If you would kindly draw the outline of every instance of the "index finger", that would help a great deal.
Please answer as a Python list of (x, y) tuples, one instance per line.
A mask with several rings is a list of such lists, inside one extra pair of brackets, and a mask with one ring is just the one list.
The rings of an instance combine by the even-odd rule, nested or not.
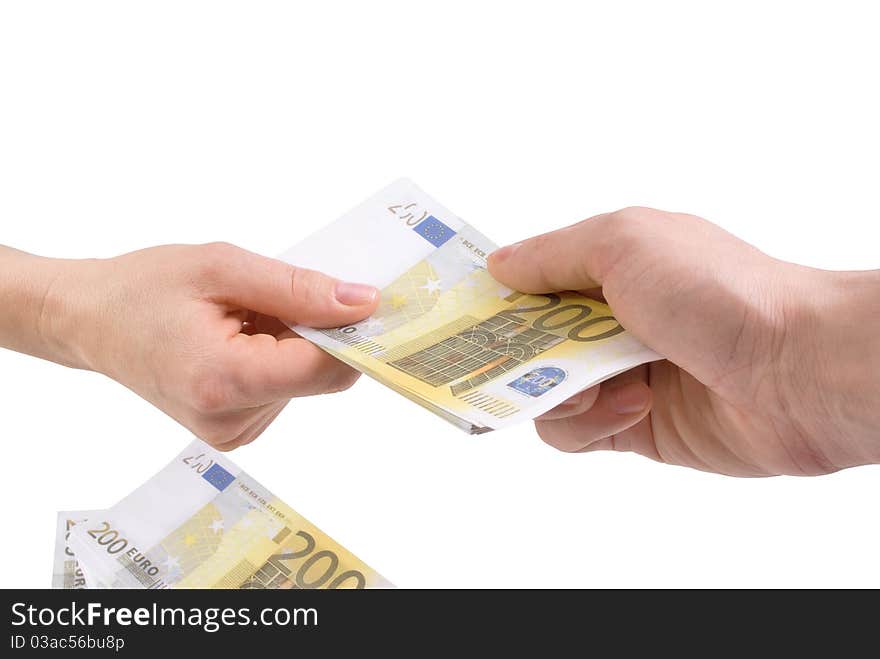
[(490, 254), (487, 264), (491, 275), (507, 286), (526, 293), (543, 293), (567, 290), (584, 290), (601, 286), (602, 261), (605, 257), (602, 246), (606, 241), (602, 236), (608, 214), (602, 214), (562, 229), (539, 235), (500, 249)]

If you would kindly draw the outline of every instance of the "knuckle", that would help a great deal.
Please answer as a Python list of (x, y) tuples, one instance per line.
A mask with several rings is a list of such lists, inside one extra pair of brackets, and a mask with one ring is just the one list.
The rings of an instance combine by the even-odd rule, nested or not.
[(227, 263), (236, 257), (241, 250), (236, 246), (230, 243), (224, 242), (212, 242), (202, 246), (202, 250), (206, 261), (214, 263)]
[(237, 247), (229, 243), (223, 242), (214, 242), (198, 246), (197, 252), (194, 259), (196, 275), (199, 279), (211, 282), (220, 279), (223, 273), (227, 270), (239, 251)]
[(665, 211), (659, 210), (654, 208), (641, 206), (630, 206), (619, 210), (611, 214), (634, 221), (645, 222), (657, 222), (670, 214)]
[(644, 230), (649, 227), (653, 226), (669, 217), (668, 213), (656, 209), (645, 207), (634, 206), (628, 207), (611, 214), (614, 224), (619, 228), (623, 230)]
[(622, 216), (633, 217), (644, 217), (655, 213), (659, 213), (661, 212), (649, 207), (635, 205), (622, 208), (616, 213)]
[(605, 280), (621, 263), (631, 265), (648, 251), (655, 249), (658, 233), (663, 230), (659, 223), (664, 213), (653, 209), (641, 207), (629, 207), (609, 214), (604, 219), (601, 231), (597, 232), (600, 244), (597, 252), (597, 269)]
[(529, 246), (532, 248), (533, 252), (540, 254), (545, 252), (547, 248), (552, 247), (553, 238), (553, 234), (549, 233), (545, 233), (534, 237), (529, 242)]
[(289, 266), (287, 272), (289, 283), (289, 288), (291, 295), (294, 300), (307, 300), (315, 298), (319, 291), (320, 283), (318, 273), (309, 269), (293, 266)]
[(306, 284), (304, 272), (302, 268), (291, 266), (287, 270), (287, 274), (289, 289), (291, 295), (293, 299), (298, 299), (302, 294), (303, 288)]
[(640, 239), (647, 224), (651, 221), (646, 209), (639, 207), (627, 207), (609, 215), (611, 229), (612, 229), (616, 241), (626, 241), (630, 243)]
[(557, 289), (556, 280), (558, 280), (555, 260), (546, 257), (559, 252), (559, 237), (555, 232), (536, 236), (525, 243), (529, 249), (524, 255), (527, 265), (521, 260), (514, 267), (520, 270), (526, 270), (531, 273), (530, 280), (525, 286), (528, 292), (544, 292)]

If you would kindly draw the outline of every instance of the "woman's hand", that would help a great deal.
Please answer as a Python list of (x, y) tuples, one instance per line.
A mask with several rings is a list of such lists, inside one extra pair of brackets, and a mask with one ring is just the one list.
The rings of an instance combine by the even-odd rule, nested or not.
[(291, 331), (281, 320), (317, 327), (331, 327), (352, 323), (371, 315), (378, 302), (378, 291), (372, 287), (338, 281), (317, 272), (299, 268), (225, 244), (175, 245), (150, 248), (106, 260), (70, 261), (43, 259), (11, 250), (0, 252), (0, 267), (21, 274), (21, 285), (0, 287), (0, 299), (19, 301), (24, 307), (0, 326), (0, 344), (73, 366), (102, 372), (134, 391), (216, 447), (227, 451), (249, 442), (263, 432), (291, 398), (343, 390), (353, 385), (359, 374)]

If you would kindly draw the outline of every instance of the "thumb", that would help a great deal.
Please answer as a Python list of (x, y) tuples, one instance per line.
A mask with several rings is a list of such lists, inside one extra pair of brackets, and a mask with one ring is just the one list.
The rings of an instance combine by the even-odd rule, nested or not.
[(294, 266), (282, 261), (262, 256), (231, 245), (205, 245), (210, 252), (207, 258), (213, 262), (209, 286), (213, 299), (236, 307), (275, 317), (290, 323), (318, 327), (337, 327), (361, 320), (375, 311), (379, 301), (379, 292), (375, 287), (364, 284), (341, 281), (319, 272)]
[(760, 315), (772, 315), (772, 305), (756, 304), (755, 296), (765, 294), (770, 282), (779, 277), (778, 262), (716, 226), (698, 217), (643, 208), (630, 208), (589, 219), (572, 226), (505, 247), (489, 256), (490, 273), (508, 287), (531, 293), (571, 290), (583, 291), (598, 285), (620, 324), (648, 346), (695, 375), (717, 376), (724, 357), (731, 355), (741, 341), (744, 317), (760, 322)]

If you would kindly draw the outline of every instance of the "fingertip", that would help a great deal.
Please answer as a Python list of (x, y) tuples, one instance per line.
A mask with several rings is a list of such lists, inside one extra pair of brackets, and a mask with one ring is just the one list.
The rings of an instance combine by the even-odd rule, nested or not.
[(375, 287), (367, 284), (343, 281), (338, 281), (335, 286), (335, 298), (342, 305), (350, 307), (367, 307), (376, 305), (379, 297), (379, 290)]
[(313, 311), (310, 323), (302, 323), (316, 327), (337, 327), (357, 323), (372, 315), (378, 307), (381, 299), (381, 292), (376, 287), (365, 284), (339, 281), (334, 285), (332, 301), (332, 307), (327, 309), (326, 315)]
[(490, 265), (497, 265), (502, 263), (507, 260), (522, 246), (521, 242), (505, 246), (496, 250), (489, 255), (489, 259)]
[(641, 413), (650, 407), (652, 400), (652, 393), (650, 388), (645, 382), (635, 381), (614, 387), (609, 393), (609, 404), (612, 410), (618, 415), (625, 416)]
[(522, 267), (522, 257), (516, 255), (524, 243), (522, 242), (500, 248), (487, 256), (487, 269), (490, 275), (501, 284), (515, 290), (530, 294), (529, 285), (533, 282), (529, 282), (528, 269)]
[[(601, 385), (595, 402), (586, 410), (579, 414), (550, 419), (536, 419), (535, 426), (539, 436), (544, 442), (561, 451), (571, 453), (578, 452), (600, 440), (620, 435), (649, 416), (652, 402), (651, 390), (643, 381), (615, 382), (612, 386)], [(601, 444), (589, 450), (601, 450)], [(612, 445), (615, 450), (628, 450)], [(627, 376), (632, 377), (639, 369)]]
[(348, 390), (357, 382), (361, 375), (360, 372), (337, 360), (332, 369), (332, 377), (329, 378), (324, 393), (336, 393)]

